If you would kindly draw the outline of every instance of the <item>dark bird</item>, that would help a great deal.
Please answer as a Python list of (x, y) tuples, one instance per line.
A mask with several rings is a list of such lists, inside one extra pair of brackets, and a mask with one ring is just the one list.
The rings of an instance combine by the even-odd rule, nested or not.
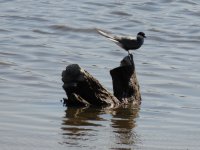
[(138, 33), (136, 38), (127, 36), (114, 36), (103, 31), (99, 29), (97, 29), (98, 33), (106, 37), (110, 40), (114, 42), (119, 46), (125, 50), (129, 52), (128, 53), (130, 56), (129, 50), (134, 50), (138, 49), (142, 46), (144, 42), (144, 38), (146, 38), (145, 33), (141, 32)]

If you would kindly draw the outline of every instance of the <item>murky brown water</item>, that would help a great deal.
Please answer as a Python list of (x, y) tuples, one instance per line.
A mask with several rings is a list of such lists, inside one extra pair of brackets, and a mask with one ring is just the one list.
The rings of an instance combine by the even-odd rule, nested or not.
[[(200, 2), (196, 0), (178, 0), (174, 1), (168, 0), (151, 1), (153, 0), (135, 1), (126, 0), (96, 1), (87, 0), (83, 1), (47, 1), (1, 0), (0, 5), (0, 119), (0, 146), (2, 150), (25, 149), (33, 150), (74, 149), (114, 149), (119, 150), (124, 149), (153, 150), (197, 150), (200, 146), (200, 104), (199, 100), (200, 94), (200, 69), (199, 65), (200, 59), (199, 47), (200, 43), (199, 17), (200, 11)], [(68, 64), (75, 63), (79, 64), (97, 78), (107, 88), (112, 92), (112, 85), (109, 70), (117, 66), (119, 62), (127, 53), (94, 32), (95, 26), (119, 34), (135, 35), (139, 31), (145, 32), (148, 37), (140, 50), (134, 53), (134, 58), (142, 94), (142, 104), (140, 108), (135, 108), (131, 106), (116, 109), (78, 108), (65, 108), (60, 101), (65, 95), (62, 88), (61, 73)]]

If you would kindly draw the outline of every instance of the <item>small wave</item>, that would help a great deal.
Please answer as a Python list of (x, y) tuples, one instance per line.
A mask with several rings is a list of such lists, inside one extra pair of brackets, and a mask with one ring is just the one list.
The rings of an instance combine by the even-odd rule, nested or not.
[(175, 1), (173, 0), (163, 0), (160, 2), (165, 3), (171, 3)]
[(0, 55), (9, 55), (7, 56), (17, 55), (17, 54), (5, 52), (0, 52)]
[(17, 37), (20, 37), (18, 38), (27, 39), (36, 39), (36, 38), (30, 35), (21, 35)]
[(9, 30), (1, 29), (0, 28), (0, 33), (2, 32), (6, 33), (4, 32), (11, 32)]
[(0, 61), (0, 66), (14, 66), (14, 64), (10, 62), (4, 62)]
[[(148, 29), (149, 31), (161, 33), (169, 34), (171, 31), (163, 29), (157, 28), (152, 28)], [(173, 34), (175, 33), (170, 33)]]
[(64, 25), (52, 25), (48, 27), (54, 30), (66, 31), (71, 32), (81, 32), (88, 33), (92, 33), (96, 32), (95, 28), (77, 28)]
[(18, 20), (26, 20), (26, 21), (28, 20), (33, 21), (31, 20), (35, 21), (44, 22), (50, 21), (48, 20), (43, 18), (32, 16), (33, 17), (29, 16), (25, 16), (13, 15), (1, 15), (0, 17), (5, 18), (13, 19)]
[(108, 3), (94, 2), (85, 2), (85, 4), (97, 6), (100, 7), (98, 6), (107, 7), (109, 8), (114, 6), (113, 5)]
[(48, 46), (43, 44), (23, 44), (19, 46), (24, 47), (31, 47), (34, 48), (32, 47), (37, 48), (52, 48)]
[(122, 16), (133, 16), (131, 14), (121, 11), (112, 11), (111, 14)]
[(54, 34), (56, 33), (46, 32), (48, 31), (44, 31), (37, 29), (32, 30), (33, 32), (43, 34)]
[(191, 5), (198, 5), (198, 3), (193, 1), (184, 0), (180, 0), (180, 3), (183, 3)]

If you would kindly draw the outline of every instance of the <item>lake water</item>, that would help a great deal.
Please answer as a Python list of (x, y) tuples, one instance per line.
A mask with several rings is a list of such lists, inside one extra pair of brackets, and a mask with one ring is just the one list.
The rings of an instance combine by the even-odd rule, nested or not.
[[(59, 0), (55, 1), (45, 0), (0, 0), (0, 119), (0, 146), (2, 150), (55, 150), (77, 149), (146, 150), (197, 150), (200, 146), (200, 56), (199, 50), (200, 44), (200, 0), (194, 0), (134, 0), (100, 0), (79, 0), (69, 1)], [(63, 107), (60, 100), (66, 96), (62, 88), (61, 73), (67, 65), (74, 63), (78, 64), (98, 79), (108, 90), (112, 91), (112, 82), (108, 71), (118, 66), (120, 61), (127, 53), (111, 42), (100, 36), (93, 29), (97, 27), (117, 34), (134, 36), (140, 31), (144, 31), (147, 37), (143, 46), (138, 51), (134, 52), (134, 58), (142, 95), (142, 103), (140, 108), (135, 108), (131, 106), (111, 110), (107, 109), (83, 108), (78, 109)]]

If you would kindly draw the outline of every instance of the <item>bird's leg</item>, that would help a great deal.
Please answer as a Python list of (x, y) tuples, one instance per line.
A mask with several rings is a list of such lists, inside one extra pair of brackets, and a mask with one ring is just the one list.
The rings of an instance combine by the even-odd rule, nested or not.
[(128, 55), (131, 63), (133, 67), (134, 64), (133, 63), (133, 56), (128, 50)]
[(128, 56), (130, 56), (130, 53), (128, 49)]

